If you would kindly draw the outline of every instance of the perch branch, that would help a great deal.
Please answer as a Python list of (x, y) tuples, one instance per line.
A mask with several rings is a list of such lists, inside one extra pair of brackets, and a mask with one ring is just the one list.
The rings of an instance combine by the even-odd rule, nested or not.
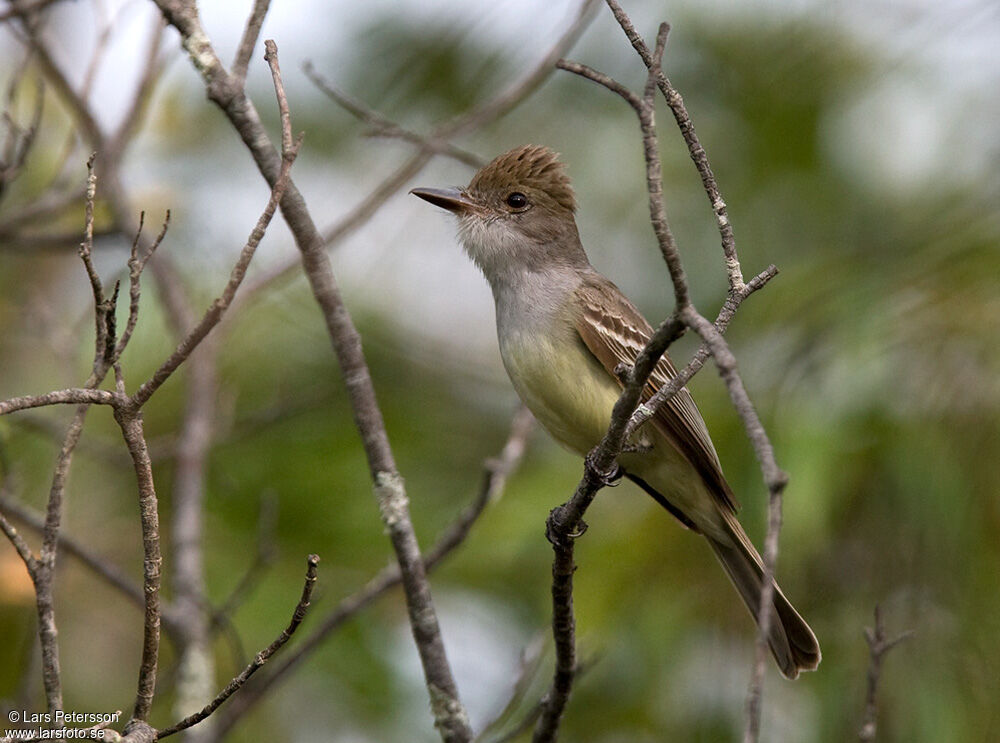
[[(698, 313), (691, 302), (687, 279), (667, 220), (662, 190), (662, 173), (654, 112), (654, 93), (668, 84), (661, 68), (669, 27), (666, 23), (659, 26), (654, 51), (650, 52), (616, 2), (607, 2), (647, 67), (647, 80), (641, 97), (606, 75), (579, 63), (560, 60), (558, 66), (594, 81), (622, 97), (633, 108), (639, 120), (644, 150), (650, 219), (674, 289), (676, 306), (673, 314), (662, 323), (623, 380), (624, 389), (614, 409), (607, 434), (586, 458), (584, 476), (572, 498), (551, 512), (546, 528), (555, 553), (553, 564), (553, 629), (557, 653), (555, 677), (534, 732), (534, 741), (554, 741), (576, 670), (574, 621), (572, 604), (573, 542), (587, 528), (582, 517), (598, 491), (612, 480), (617, 470), (615, 461), (629, 435), (677, 391), (712, 355), (740, 415), (759, 460), (770, 495), (762, 606), (769, 606), (773, 589), (773, 572), (777, 554), (781, 507), (780, 495), (788, 479), (775, 463), (773, 450), (741, 381), (734, 358), (721, 335), (741, 302), (777, 273), (771, 266), (745, 286), (735, 251), (723, 203), (709, 194), (721, 226), (729, 229), (723, 236), (726, 266), (731, 291), (714, 325)], [(653, 398), (639, 405), (649, 374), (669, 345), (689, 326), (702, 337), (702, 346), (677, 377)], [(755, 724), (759, 730), (759, 702), (762, 674), (769, 613), (762, 609), (754, 671), (748, 694), (748, 729)], [(689, 117), (681, 128), (686, 142), (697, 142)], [(715, 180), (706, 181), (707, 158), (695, 159), (707, 190)], [(676, 115), (683, 107), (678, 95), (672, 108)]]
[(857, 737), (861, 743), (872, 743), (876, 740), (878, 711), (877, 694), (884, 657), (891, 650), (902, 642), (913, 636), (913, 630), (906, 631), (891, 639), (887, 638), (881, 608), (877, 603), (874, 610), (875, 622), (874, 628), (865, 628), (865, 637), (869, 650), (869, 666), (867, 674), (867, 684), (864, 717)]

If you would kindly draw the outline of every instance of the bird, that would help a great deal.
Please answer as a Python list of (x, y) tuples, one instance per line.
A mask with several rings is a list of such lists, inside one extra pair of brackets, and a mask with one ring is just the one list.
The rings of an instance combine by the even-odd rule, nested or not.
[[(567, 449), (583, 457), (602, 440), (623, 385), (617, 372), (623, 364), (632, 365), (654, 332), (644, 316), (616, 285), (592, 266), (581, 243), (575, 219), (577, 205), (573, 187), (558, 153), (542, 145), (524, 145), (500, 155), (480, 169), (465, 188), (414, 188), (410, 193), (457, 216), (458, 235), (464, 249), (489, 282), (495, 303), (498, 341), (503, 364), (519, 397), (549, 434)], [(758, 616), (764, 569), (760, 556), (737, 518), (738, 501), (727, 481), (705, 423), (689, 391), (684, 386), (638, 429), (617, 459), (620, 473), (644, 490), (684, 526), (704, 537), (756, 622)], [(768, 646), (782, 675), (791, 679), (818, 666), (822, 654), (815, 634), (775, 583), (770, 611)], [(644, 391), (644, 400), (678, 374), (667, 353), (660, 358)]]

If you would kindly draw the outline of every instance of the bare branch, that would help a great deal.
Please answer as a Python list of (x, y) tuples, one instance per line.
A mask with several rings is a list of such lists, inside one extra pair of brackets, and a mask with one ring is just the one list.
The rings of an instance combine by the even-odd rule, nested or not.
[[(37, 561), (26, 541), (21, 536), (16, 529), (7, 519), (3, 512), (0, 510), (0, 528), (11, 543), (15, 548), (25, 565), (30, 575), (33, 575), (37, 569)], [(4, 498), (2, 504), (4, 510), (12, 510)]]
[(242, 37), (230, 72), (241, 87), (247, 76), (249, 63), (269, 8), (270, 0), (254, 0), (254, 5), (246, 23)]
[(91, 285), (95, 307), (95, 369), (108, 354), (109, 346), (113, 347), (114, 339), (108, 339), (108, 318), (113, 315), (113, 307), (105, 300), (102, 282), (96, 271), (92, 259), (95, 202), (97, 177), (94, 168), (96, 153), (92, 153), (87, 162), (88, 177), (85, 204), (85, 224), (84, 239), (79, 248), (78, 253), (83, 262)]
[(865, 638), (869, 648), (870, 661), (867, 676), (867, 686), (865, 708), (862, 726), (859, 728), (858, 738), (861, 743), (871, 743), (876, 740), (878, 710), (877, 697), (878, 685), (880, 680), (882, 664), (885, 655), (896, 646), (914, 635), (912, 630), (906, 631), (889, 640), (886, 636), (881, 608), (877, 603), (874, 610), (875, 620), (874, 628), (865, 628)]
[(735, 244), (733, 229), (729, 220), (726, 206), (709, 163), (707, 155), (697, 136), (693, 124), (680, 95), (663, 72), (658, 62), (638, 33), (628, 16), (616, 0), (605, 0), (632, 45), (644, 63), (655, 75), (657, 84), (673, 115), (702, 181), (704, 189), (712, 207), (721, 236), (727, 271), (732, 291), (738, 290), (743, 282)]
[[(47, 504), (42, 545), (36, 570), (31, 573), (35, 589), (42, 662), (42, 674), (48, 708), (52, 712), (62, 709), (61, 679), (54, 608), (54, 580), (64, 493), (74, 450), (79, 442), (88, 408), (87, 403), (97, 400), (77, 399), (78, 407), (66, 431), (54, 470)], [(108, 370), (114, 344), (114, 314), (117, 286), (112, 299), (105, 299), (102, 284), (91, 259), (96, 188), (93, 154), (88, 161), (84, 239), (80, 246), (79, 253), (91, 283), (95, 306), (95, 351), (92, 372), (83, 390), (63, 390), (32, 398), (17, 398), (24, 404), (39, 402), (50, 404), (68, 402), (70, 396), (85, 391), (96, 393)], [(115, 393), (111, 402), (118, 411), (125, 395)], [(0, 413), (5, 406), (0, 402)]]
[[(76, 558), (107, 583), (118, 590), (131, 601), (141, 607), (144, 601), (142, 589), (117, 566), (101, 557), (80, 541), (61, 532), (58, 536), (58, 547)], [(45, 518), (10, 498), (0, 496), (0, 508), (40, 533), (45, 529)]]
[[(149, 456), (144, 436), (142, 418), (138, 406), (130, 405), (115, 408), (115, 416), (132, 459), (137, 481), (144, 556), (143, 585), (145, 602), (143, 643), (136, 699), (132, 716), (134, 720), (147, 722), (155, 689), (159, 648), (161, 615), (159, 591), (161, 582), (162, 555), (160, 549), (160, 537), (157, 499)], [(116, 379), (120, 380), (120, 369), (116, 365)]]
[(250, 677), (276, 652), (285, 645), (298, 628), (310, 606), (311, 597), (316, 580), (319, 557), (314, 554), (307, 559), (307, 573), (301, 596), (289, 624), (271, 644), (255, 656), (252, 662), (221, 691), (205, 708), (170, 727), (158, 732), (157, 739), (161, 739), (192, 726), (205, 719), (245, 684)]
[(265, 59), (269, 66), (277, 98), (281, 123), (282, 137), (281, 142), (286, 160), (293, 147), (293, 139), (289, 107), (282, 81), (276, 43), (272, 40), (265, 40)]
[(144, 212), (140, 213), (139, 224), (131, 248), (128, 262), (130, 290), (130, 298), (129, 313), (125, 328), (118, 342), (113, 355), (113, 362), (117, 362), (121, 357), (131, 338), (138, 320), (139, 306), (141, 295), (140, 278), (147, 262), (162, 242), (169, 227), (171, 212), (167, 209), (161, 230), (144, 255), (140, 257), (138, 252), (145, 216)]
[[(702, 343), (688, 364), (667, 384), (661, 387), (644, 403), (639, 406), (630, 418), (626, 432), (626, 439), (654, 415), (656, 410), (679, 391), (702, 366), (710, 355), (709, 345)], [(731, 294), (723, 306), (714, 324), (719, 334), (723, 334), (743, 300), (763, 286), (778, 273), (777, 268), (773, 264), (744, 285), (744, 290), (737, 294)]]
[[(614, 79), (585, 65), (560, 59), (558, 67), (587, 78), (607, 88), (624, 99), (636, 112), (641, 128), (646, 162), (648, 201), (652, 225), (662, 254), (670, 272), (675, 294), (675, 302), (678, 310), (690, 304), (690, 299), (687, 280), (675, 241), (666, 216), (662, 190), (662, 168), (659, 156), (658, 138), (655, 126), (654, 107), (648, 84), (645, 97), (641, 98)], [(652, 68), (649, 75), (651, 81), (655, 75)]]
[(219, 322), (231, 303), (246, 274), (247, 269), (289, 183), (289, 171), (299, 146), (300, 140), (295, 143), (283, 161), (280, 176), (273, 187), (267, 204), (250, 234), (232, 271), (228, 282), (222, 293), (210, 306), (197, 326), (180, 342), (175, 350), (147, 382), (143, 383), (133, 396), (131, 401), (137, 406), (144, 404), (189, 356)]
[(583, 0), (575, 19), (538, 64), (508, 90), (480, 107), (458, 117), (435, 129), (434, 138), (456, 137), (477, 129), (485, 123), (497, 120), (507, 114), (539, 88), (549, 76), (554, 65), (576, 42), (592, 20), (597, 4), (596, 0)]
[[(91, 111), (83, 95), (76, 91), (66, 75), (53, 58), (47, 45), (40, 40), (34, 28), (29, 24), (28, 37), (43, 73), (68, 108), (82, 130), (85, 138), (96, 149), (97, 143), (104, 141), (103, 131)], [(95, 56), (101, 52), (102, 47), (99, 43)]]
[(401, 139), (418, 145), (424, 150), (446, 155), (475, 168), (481, 167), (484, 163), (483, 159), (476, 155), (460, 148), (443, 139), (424, 136), (405, 128), (370, 108), (358, 100), (337, 89), (317, 72), (311, 62), (307, 61), (303, 66), (303, 71), (319, 90), (353, 116), (371, 127), (371, 135), (376, 136)]
[(99, 404), (115, 406), (125, 404), (125, 398), (106, 390), (83, 388), (68, 388), (39, 395), (15, 397), (0, 401), (0, 415), (4, 415), (21, 410), (59, 404)]

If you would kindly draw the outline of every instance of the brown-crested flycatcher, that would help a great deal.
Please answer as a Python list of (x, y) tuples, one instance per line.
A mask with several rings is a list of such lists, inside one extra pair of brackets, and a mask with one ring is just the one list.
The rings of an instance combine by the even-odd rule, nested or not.
[[(652, 334), (651, 326), (618, 288), (591, 266), (581, 244), (574, 217), (576, 202), (570, 182), (556, 154), (547, 148), (528, 145), (503, 154), (481, 169), (464, 189), (414, 189), (412, 193), (456, 215), (463, 247), (488, 279), (495, 301), (499, 344), (503, 362), (517, 393), (547, 431), (568, 448), (584, 456), (602, 439), (622, 388), (614, 369), (621, 363), (632, 365)], [(688, 390), (683, 388), (634, 434), (632, 445), (617, 458), (621, 470), (687, 527), (704, 536), (755, 619), (763, 582), (762, 560), (736, 518), (737, 501), (721, 470), (720, 462), (703, 420)], [(780, 670), (788, 678), (816, 668), (822, 656), (814, 633), (775, 585), (768, 642)], [(648, 381), (646, 397), (677, 374), (665, 353)]]

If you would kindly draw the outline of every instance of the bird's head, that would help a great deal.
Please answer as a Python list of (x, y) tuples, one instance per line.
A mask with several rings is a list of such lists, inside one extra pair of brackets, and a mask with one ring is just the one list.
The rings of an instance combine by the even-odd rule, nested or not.
[(539, 271), (551, 266), (588, 264), (580, 243), (574, 217), (576, 203), (570, 181), (556, 153), (544, 146), (526, 145), (500, 155), (475, 174), (467, 187), (446, 189), (416, 188), (410, 192), (457, 215), (459, 222), (459, 235), (466, 250), (491, 282), (514, 270)]

